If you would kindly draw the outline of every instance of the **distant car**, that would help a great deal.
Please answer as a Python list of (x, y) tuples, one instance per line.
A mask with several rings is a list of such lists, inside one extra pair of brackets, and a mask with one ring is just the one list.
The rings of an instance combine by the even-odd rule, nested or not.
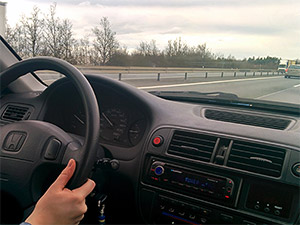
[(300, 77), (300, 64), (296, 64), (298, 65), (293, 65), (289, 66), (285, 75), (285, 78), (296, 77)]
[(279, 64), (278, 68), (278, 72), (282, 73), (286, 73), (287, 69), (287, 63), (282, 63), (284, 64)]

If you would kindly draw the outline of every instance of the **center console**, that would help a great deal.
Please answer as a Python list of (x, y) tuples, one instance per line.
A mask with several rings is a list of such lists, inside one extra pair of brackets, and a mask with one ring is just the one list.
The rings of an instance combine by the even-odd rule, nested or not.
[[(144, 158), (139, 193), (140, 210), (146, 222), (150, 224), (260, 224), (295, 224), (297, 220), (299, 209), (299, 187), (296, 185), (290, 185), (281, 181), (280, 179), (269, 179), (266, 177), (249, 174), (229, 168), (224, 165), (215, 165), (212, 160), (203, 163), (198, 161), (188, 159), (184, 157), (179, 157), (168, 154), (168, 148), (171, 143), (166, 142), (158, 147), (155, 143), (150, 142), (149, 146)], [(162, 129), (153, 134), (153, 141), (156, 137), (165, 138), (173, 136), (172, 130)], [(218, 153), (218, 143), (228, 143), (230, 149), (230, 141), (225, 140), (217, 140), (213, 151), (216, 152), (215, 157)], [(224, 154), (225, 162), (229, 152)]]

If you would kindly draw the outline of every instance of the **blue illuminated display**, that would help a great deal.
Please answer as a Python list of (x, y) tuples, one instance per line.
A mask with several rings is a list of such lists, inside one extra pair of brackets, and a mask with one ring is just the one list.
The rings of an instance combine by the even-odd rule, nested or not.
[(191, 184), (197, 185), (201, 182), (198, 180), (193, 178), (185, 177), (185, 182)]

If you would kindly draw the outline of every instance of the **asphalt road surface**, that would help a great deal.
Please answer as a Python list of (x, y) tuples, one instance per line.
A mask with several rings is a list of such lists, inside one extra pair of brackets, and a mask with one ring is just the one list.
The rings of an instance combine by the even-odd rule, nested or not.
[(233, 93), (243, 98), (259, 99), (264, 100), (287, 102), (293, 103), (300, 104), (300, 80), (295, 78), (291, 79), (284, 78), (283, 76), (273, 76), (269, 77), (251, 77), (231, 79), (222, 79), (207, 81), (202, 81), (190, 83), (173, 84), (169, 84), (148, 86), (140, 86), (137, 88), (149, 91), (155, 90), (159, 91), (163, 90), (170, 91), (187, 91), (210, 92), (214, 92), (219, 91), (229, 93)]
[[(278, 101), (300, 104), (300, 79), (294, 78), (285, 78), (281, 75), (263, 73), (257, 72), (254, 75), (253, 72), (245, 74), (244, 72), (237, 73), (235, 77), (232, 72), (223, 73), (223, 77), (220, 72), (209, 72), (207, 78), (205, 78), (205, 73), (200, 73), (188, 74), (187, 79), (185, 79), (185, 73), (160, 74), (159, 81), (157, 79), (157, 74), (122, 74), (121, 81), (132, 85), (142, 90), (148, 91), (152, 91), (156, 90), (160, 91), (164, 90), (171, 91), (188, 91), (211, 92), (219, 91), (220, 92), (233, 93), (243, 98), (259, 99), (263, 100)], [(42, 74), (40, 75), (50, 84), (58, 75)], [(107, 76), (113, 79), (119, 79), (119, 74), (111, 74), (101, 75), (98, 76)]]

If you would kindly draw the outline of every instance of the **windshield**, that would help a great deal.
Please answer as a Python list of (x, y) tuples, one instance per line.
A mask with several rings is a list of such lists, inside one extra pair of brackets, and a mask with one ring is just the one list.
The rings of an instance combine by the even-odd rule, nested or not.
[[(1, 7), (6, 7), (5, 39), (22, 58), (47, 55), (64, 59), (71, 63), (84, 73), (105, 76), (124, 82), (146, 91), (222, 92), (234, 94), (241, 98), (300, 104), (300, 86), (299, 73), (285, 75), (286, 71), (278, 68), (292, 67), (300, 63), (299, 57), (300, 47), (299, 35), (300, 27), (300, 1), (296, 0), (281, 1), (277, 0), (201, 0), (197, 1), (191, 0), (156, 0), (152, 1), (138, 0), (102, 1), (98, 0), (82, 1), (71, 1), (63, 0), (56, 3), (40, 0), (2, 2)], [(48, 85), (64, 75), (43, 71), (36, 74)]]

